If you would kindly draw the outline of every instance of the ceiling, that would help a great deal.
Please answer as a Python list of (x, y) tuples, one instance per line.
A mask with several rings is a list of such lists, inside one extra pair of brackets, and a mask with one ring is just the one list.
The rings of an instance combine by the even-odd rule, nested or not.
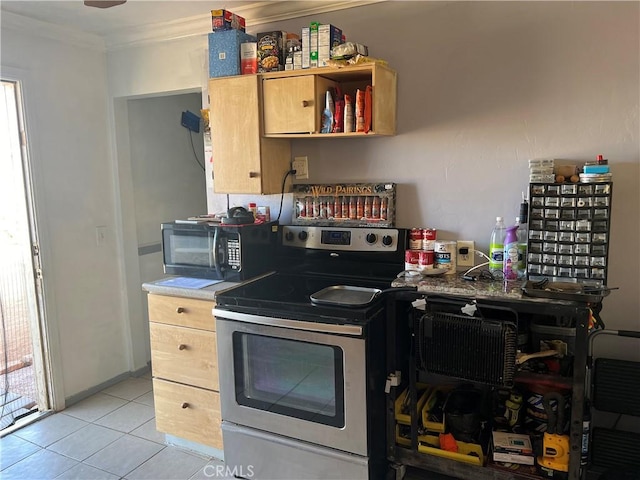
[(374, 3), (382, 0), (364, 1), (336, 1), (330, 0), (316, 1), (226, 1), (162, 0), (158, 1), (146, 0), (129, 0), (124, 4), (104, 9), (85, 6), (82, 0), (53, 0), (43, 1), (21, 0), (0, 0), (0, 8), (3, 24), (7, 18), (22, 28), (25, 23), (47, 27), (98, 37), (103, 40), (107, 48), (145, 41), (180, 37), (205, 33), (211, 30), (210, 10), (214, 9), (225, 8), (245, 18), (249, 26), (301, 16), (342, 9)]

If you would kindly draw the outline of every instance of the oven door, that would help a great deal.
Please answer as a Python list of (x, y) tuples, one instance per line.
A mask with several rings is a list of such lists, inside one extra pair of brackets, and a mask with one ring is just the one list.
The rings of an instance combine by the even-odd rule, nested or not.
[(365, 340), (360, 326), (323, 324), (259, 316), (214, 309), (217, 333), (222, 420), (364, 456), (368, 453), (367, 437), (366, 372)]

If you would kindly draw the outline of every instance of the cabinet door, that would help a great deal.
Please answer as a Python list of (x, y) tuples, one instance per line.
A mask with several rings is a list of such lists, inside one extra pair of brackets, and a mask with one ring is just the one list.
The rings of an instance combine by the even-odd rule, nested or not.
[(153, 376), (218, 391), (219, 385), (216, 336), (215, 332), (204, 331), (150, 322), (150, 334), (152, 369)]
[[(259, 75), (242, 75), (231, 77), (210, 79), (209, 84), (211, 138), (215, 193), (270, 194), (282, 193), (282, 183), (284, 176), (290, 167), (291, 153), (289, 139), (261, 139), (261, 93), (259, 89)], [(289, 180), (285, 192), (289, 190)]]
[(281, 78), (267, 78), (263, 80), (264, 116), (264, 131), (265, 135), (284, 133), (319, 133), (321, 129), (321, 117), (325, 104), (326, 90), (335, 87), (338, 83), (317, 75), (309, 74), (300, 76)]
[(156, 416), (156, 426), (157, 430), (205, 445), (211, 446), (219, 449), (223, 449), (221, 426), (221, 417), (219, 393), (185, 385), (154, 379), (153, 381), (154, 401)]

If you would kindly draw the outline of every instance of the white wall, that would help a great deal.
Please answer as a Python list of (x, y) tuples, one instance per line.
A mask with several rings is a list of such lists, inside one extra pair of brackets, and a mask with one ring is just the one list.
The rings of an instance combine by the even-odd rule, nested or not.
[[(1, 55), (2, 66), (17, 68), (24, 72), (28, 137), (34, 171), (38, 224), (44, 248), (43, 253), (45, 298), (53, 345), (59, 344), (58, 364), (53, 366), (57, 381), (57, 397), (65, 398), (86, 390), (129, 370), (129, 354), (125, 341), (126, 334), (121, 305), (121, 286), (117, 258), (113, 171), (110, 153), (105, 55), (102, 51), (31, 35), (5, 24), (3, 15)], [(107, 226), (106, 240), (103, 246), (97, 247), (95, 226)]]
[[(610, 329), (640, 329), (640, 253), (637, 245), (640, 231), (640, 164), (639, 113), (640, 3), (634, 2), (389, 2), (323, 16), (320, 21), (339, 25), (350, 39), (367, 44), (372, 55), (386, 60), (398, 73), (398, 135), (392, 138), (294, 141), (293, 155), (309, 155), (310, 182), (387, 180), (398, 182), (398, 222), (401, 227), (436, 226), (442, 239), (473, 239), (485, 252), (497, 214), (512, 222), (517, 214), (522, 191), (528, 190), (528, 158), (566, 159), (580, 164), (602, 154), (610, 161), (614, 183), (608, 285), (622, 287), (604, 301), (603, 318)], [(640, 352), (635, 341), (609, 337), (597, 343), (614, 356), (638, 356)], [(290, 21), (281, 28), (295, 28), (302, 23)]]

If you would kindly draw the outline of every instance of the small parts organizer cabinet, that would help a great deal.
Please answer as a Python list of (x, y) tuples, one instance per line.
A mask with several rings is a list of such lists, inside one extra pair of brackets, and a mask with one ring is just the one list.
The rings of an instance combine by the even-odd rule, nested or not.
[(153, 294), (149, 294), (148, 299), (154, 398), (156, 414), (156, 427), (160, 431), (204, 445), (222, 450), (221, 420), (215, 324), (215, 319), (211, 313), (214, 302)]
[(604, 183), (553, 184), (543, 183), (531, 183), (529, 188), (530, 208), (527, 265), (527, 272), (530, 279), (546, 278), (575, 281), (597, 285), (606, 285), (609, 247), (609, 237), (611, 214), (612, 182)]

